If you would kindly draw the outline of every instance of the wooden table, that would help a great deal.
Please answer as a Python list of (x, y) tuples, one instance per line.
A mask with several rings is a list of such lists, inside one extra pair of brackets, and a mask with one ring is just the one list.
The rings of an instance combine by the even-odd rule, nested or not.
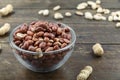
[[(88, 80), (120, 80), (120, 29), (116, 29), (115, 26), (115, 22), (102, 21), (88, 20), (84, 19), (84, 17), (74, 15), (70, 18), (66, 18), (62, 20), (59, 20), (59, 21), (67, 24), (72, 27), (75, 31), (77, 36), (77, 39), (74, 51), (72, 54), (70, 58), (62, 67), (55, 71), (48, 73), (42, 74), (33, 72), (27, 69), (18, 62), (15, 58), (10, 47), (8, 42), (9, 38), (9, 33), (4, 36), (0, 37), (0, 41), (3, 49), (0, 55), (0, 80), (76, 80), (77, 75), (80, 71), (82, 69), (87, 65), (91, 65), (92, 66), (94, 70), (92, 74), (89, 78)], [(7, 22), (11, 24), (12, 26), (11, 32), (17, 25), (24, 23), (24, 22), (28, 22), (28, 23), (35, 20), (51, 20), (55, 21), (53, 18), (53, 13), (52, 8), (58, 4), (62, 6), (62, 8), (59, 12), (63, 13), (67, 11), (69, 11), (73, 13), (75, 12), (75, 8), (78, 3), (88, 0), (1, 0), (0, 3), (0, 8), (1, 8), (9, 3), (13, 4), (15, 13), (12, 14), (5, 17), (0, 18), (0, 25), (2, 26), (3, 24)], [(104, 56), (100, 58), (98, 58), (92, 55), (91, 50), (92, 45), (97, 42), (98, 42), (102, 44), (104, 48), (105, 52)], [(109, 9), (113, 11), (119, 10), (120, 8), (120, 0), (102, 0), (102, 6)], [(42, 16), (43, 15), (38, 15), (38, 11), (42, 9), (50, 9), (50, 16), (46, 17)], [(85, 10), (82, 11), (88, 11), (86, 10), (92, 11), (89, 9)], [(4, 43), (2, 41), (8, 41)]]

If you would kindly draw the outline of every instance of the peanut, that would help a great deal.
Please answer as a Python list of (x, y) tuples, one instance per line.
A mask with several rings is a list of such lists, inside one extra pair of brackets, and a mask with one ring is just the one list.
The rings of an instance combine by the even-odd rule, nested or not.
[(64, 18), (62, 14), (57, 12), (54, 14), (54, 19), (63, 19)]
[(82, 70), (81, 71), (79, 74), (78, 73), (77, 80), (87, 80), (88, 76), (89, 77), (93, 70), (91, 66), (87, 66)]
[(83, 16), (84, 14), (84, 13), (80, 11), (76, 11), (75, 14), (79, 16)]
[(69, 12), (67, 12), (66, 11), (65, 16), (70, 17), (73, 15)]
[(120, 22), (117, 22), (116, 24), (116, 28), (119, 28), (120, 26)]
[(89, 5), (85, 2), (81, 2), (83, 3), (78, 4), (76, 8), (76, 9), (80, 10), (83, 9), (84, 9)]
[(60, 9), (61, 7), (62, 6), (58, 5), (54, 7), (53, 10), (56, 11)]
[(0, 34), (1, 36), (5, 34), (9, 31), (11, 27), (9, 23), (5, 23), (0, 29)]
[(5, 8), (0, 9), (0, 14), (1, 16), (5, 16), (8, 15), (8, 14), (13, 12), (13, 6), (10, 4), (9, 4), (4, 7)]
[(92, 48), (94, 53), (96, 56), (102, 56), (104, 53), (104, 51), (101, 44), (97, 43), (95, 45), (94, 44)]
[(85, 12), (85, 18), (88, 19), (93, 19), (92, 13), (89, 12)]

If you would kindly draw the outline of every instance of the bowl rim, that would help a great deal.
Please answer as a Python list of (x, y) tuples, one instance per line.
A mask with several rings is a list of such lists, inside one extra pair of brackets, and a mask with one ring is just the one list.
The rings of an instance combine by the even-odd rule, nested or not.
[[(64, 27), (66, 27), (70, 29), (70, 32), (72, 36), (72, 40), (71, 43), (66, 46), (67, 47), (61, 48), (57, 50), (46, 52), (42, 52), (43, 54), (47, 54), (50, 53), (48, 54), (53, 53), (57, 53), (57, 52), (65, 50), (69, 48), (73, 45), (74, 45), (74, 44), (76, 40), (76, 36), (75, 32), (72, 28), (65, 24), (60, 22), (57, 22), (53, 21), (55, 22), (51, 21), (46, 21), (48, 22), (57, 23), (55, 24), (60, 24)], [(22, 49), (16, 45), (15, 44), (13, 41), (13, 35), (16, 30), (21, 27), (21, 25), (24, 25), (22, 24), (20, 25), (18, 25), (18, 26), (14, 28), (10, 34), (9, 38), (10, 44), (10, 46), (14, 49), (16, 49), (23, 52), (30, 54), (39, 54), (39, 52), (35, 52)], [(40, 21), (40, 20), (39, 19), (39, 21)]]

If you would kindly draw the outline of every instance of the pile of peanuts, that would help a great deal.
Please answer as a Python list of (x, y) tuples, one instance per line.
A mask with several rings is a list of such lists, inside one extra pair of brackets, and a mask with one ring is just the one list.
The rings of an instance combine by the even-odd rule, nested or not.
[[(110, 10), (102, 7), (101, 4), (102, 3), (101, 0), (96, 0), (95, 2), (93, 1), (82, 2), (77, 5), (76, 8), (77, 10), (75, 12), (76, 15), (80, 16), (84, 16), (85, 19), (94, 20), (100, 20), (98, 21), (102, 20), (113, 21), (117, 21), (116, 26), (116, 27), (120, 27), (120, 21), (119, 23), (120, 19), (120, 11), (111, 12)], [(58, 11), (62, 8), (60, 7), (62, 6), (58, 5), (54, 7), (53, 6), (54, 18), (54, 19), (59, 20), (59, 19), (63, 19), (65, 15), (65, 17), (71, 17), (72, 15), (72, 13), (70, 12), (65, 12), (64, 15)], [(41, 10), (37, 13), (41, 15), (42, 14), (44, 16), (48, 16), (50, 13), (51, 12), (47, 9), (43, 10)], [(89, 8), (90, 7), (93, 11), (94, 9), (95, 13), (89, 12), (89, 10), (85, 12), (82, 10)], [(105, 16), (108, 15), (108, 17)]]
[(16, 45), (23, 49), (35, 52), (38, 50), (41, 50), (43, 52), (48, 52), (50, 51), (57, 50), (66, 46), (70, 43), (71, 37), (70, 31), (69, 28), (65, 27), (61, 27), (61, 24), (53, 23), (45, 21), (35, 21), (37, 22), (33, 22), (29, 25), (25, 24), (21, 25), (21, 27), (15, 31), (14, 36), (14, 41)]

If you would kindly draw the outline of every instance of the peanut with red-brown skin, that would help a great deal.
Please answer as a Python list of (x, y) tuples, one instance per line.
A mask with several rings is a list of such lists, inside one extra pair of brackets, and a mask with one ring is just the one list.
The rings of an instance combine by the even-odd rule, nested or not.
[(48, 37), (49, 35), (48, 31), (47, 33), (46, 31), (44, 34), (44, 37)]
[(60, 27), (59, 29), (58, 27), (57, 32), (58, 35), (62, 33), (62, 29)]
[(56, 44), (53, 49), (56, 50), (60, 49), (59, 48), (58, 44), (57, 46)]
[(70, 32), (70, 29), (66, 27), (64, 28), (65, 32)]
[(35, 34), (31, 31), (27, 31), (27, 33), (29, 36), (33, 36)]
[(39, 45), (40, 48), (45, 48), (46, 46), (46, 42), (41, 42)]
[(33, 51), (33, 52), (36, 51), (37, 48), (33, 46), (29, 46), (28, 50)]
[(34, 27), (30, 25), (29, 30), (33, 32), (35, 32), (35, 27)]
[(67, 35), (64, 31), (61, 36), (63, 37), (61, 38), (66, 38), (67, 40), (68, 33)]
[(59, 38), (59, 42), (64, 43), (64, 39), (63, 38)]
[(51, 32), (49, 37), (52, 39), (55, 38), (55, 35), (52, 33)]
[(52, 32), (52, 29), (51, 28), (47, 28), (48, 33), (49, 32)]
[(28, 45), (31, 45), (35, 42), (32, 40), (28, 40), (26, 41), (30, 44)]
[(37, 46), (42, 42), (38, 40), (38, 42), (37, 40), (34, 44), (34, 46)]
[(33, 37), (32, 40), (34, 41), (38, 41), (40, 39)]
[(42, 38), (37, 39), (41, 42), (43, 42), (44, 39)]
[(54, 38), (55, 43), (56, 42), (59, 42), (60, 39), (58, 38)]
[(32, 36), (26, 36), (25, 38), (26, 42), (28, 40), (32, 40)]
[(63, 39), (65, 43), (69, 43), (68, 44), (71, 42), (67, 39)]
[(48, 46), (52, 46), (52, 43), (48, 42), (47, 45)]
[(57, 28), (59, 27), (53, 26), (52, 29), (53, 31), (57, 31)]
[(44, 35), (44, 37), (48, 37), (52, 39), (56, 36), (55, 35), (51, 33), (45, 32)]
[(37, 47), (36, 52), (42, 52), (41, 49), (42, 48), (38, 48)]
[(53, 40), (49, 40), (49, 42), (53, 43), (54, 41)]
[(35, 21), (34, 21), (29, 24), (32, 25), (33, 25), (37, 22)]
[(54, 50), (53, 49), (53, 47), (49, 47), (44, 51), (47, 52)]
[(71, 34), (67, 34), (66, 38), (69, 40), (71, 39)]
[(44, 41), (47, 42), (49, 42), (49, 38), (48, 37), (44, 37)]
[(23, 45), (24, 50), (25, 49), (28, 49), (29, 46), (29, 42), (27, 41), (25, 41)]
[(23, 45), (23, 43), (19, 44), (19, 45), (20, 49)]
[(15, 41), (15, 44), (19, 46), (21, 42), (22, 41), (19, 40)]
[(26, 33), (26, 32), (28, 29), (28, 25), (27, 24), (23, 24), (20, 28), (20, 30), (22, 33)]
[(61, 46), (61, 48), (63, 48), (68, 45), (65, 43), (64, 42)]
[(35, 27), (35, 32), (44, 31), (45, 31), (47, 30), (41, 27), (37, 27), (36, 29)]
[(41, 31), (36, 34), (36, 35), (40, 37), (44, 35), (44, 33), (45, 32)]
[(60, 42), (56, 42), (52, 45), (57, 45), (61, 46), (61, 43)]

